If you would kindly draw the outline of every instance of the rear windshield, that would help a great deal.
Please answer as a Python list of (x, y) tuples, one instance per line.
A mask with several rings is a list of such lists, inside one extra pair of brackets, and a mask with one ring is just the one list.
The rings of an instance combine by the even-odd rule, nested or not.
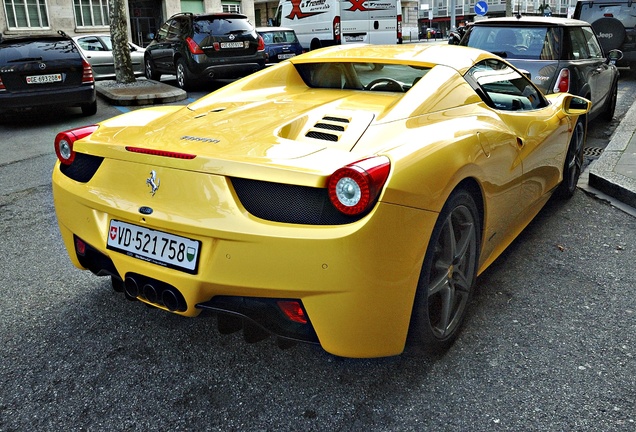
[(299, 64), (295, 65), (304, 82), (310, 87), (315, 88), (346, 89), (352, 89), (370, 91), (379, 91), (403, 93), (407, 91), (431, 69), (417, 66), (375, 63), (332, 62), (334, 63), (319, 63)]
[(194, 21), (194, 29), (195, 33), (198, 33), (212, 35), (219, 35), (240, 34), (246, 32), (252, 32), (254, 28), (247, 19), (238, 17), (210, 17), (206, 18), (200, 18)]
[(467, 46), (482, 49), (491, 52), (504, 58), (512, 59), (559, 60), (561, 30), (556, 27), (524, 27), (474, 26), (469, 36)]
[(0, 46), (0, 65), (29, 61), (54, 60), (68, 58), (69, 56), (78, 56), (78, 51), (73, 42), (67, 39), (40, 39), (38, 40), (14, 40), (16, 41), (5, 40)]
[(288, 43), (298, 43), (298, 40), (294, 31), (290, 30), (285, 31), (272, 31), (264, 32), (260, 33), (264, 40), (265, 44)]

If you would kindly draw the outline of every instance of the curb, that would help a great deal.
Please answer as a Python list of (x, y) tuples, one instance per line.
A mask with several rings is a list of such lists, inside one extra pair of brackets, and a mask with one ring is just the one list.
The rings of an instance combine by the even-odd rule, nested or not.
[(636, 167), (636, 103), (630, 107), (620, 123), (607, 146), (599, 158), (591, 163), (589, 169), (589, 178), (588, 182), (590, 186), (631, 206), (636, 208), (636, 177), (633, 172)]
[(96, 90), (97, 94), (111, 104), (122, 106), (132, 106), (158, 104), (179, 101), (187, 98), (187, 92), (178, 88), (152, 80), (138, 80), (130, 84), (120, 84), (115, 81), (102, 81), (96, 82)]

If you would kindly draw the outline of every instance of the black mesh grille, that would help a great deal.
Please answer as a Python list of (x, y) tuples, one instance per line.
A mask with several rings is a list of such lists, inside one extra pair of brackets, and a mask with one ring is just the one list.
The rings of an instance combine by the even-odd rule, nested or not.
[(72, 164), (68, 165), (60, 164), (60, 169), (63, 174), (75, 181), (85, 183), (91, 179), (101, 164), (104, 158), (81, 153), (76, 153)]
[(241, 203), (249, 213), (262, 219), (285, 223), (313, 225), (340, 225), (354, 222), (365, 215), (348, 216), (341, 213), (332, 205), (329, 199), (327, 189), (267, 182), (238, 178), (232, 178), (232, 183)]
[(326, 116), (322, 118), (324, 119), (322, 120), (335, 121), (345, 123), (349, 123), (349, 120), (347, 119), (330, 116)]
[(306, 137), (323, 140), (330, 141), (334, 141), (334, 142), (338, 141), (338, 136), (336, 135), (325, 133), (314, 131), (309, 131), (306, 135)]
[(326, 123), (318, 123), (314, 126), (317, 128), (330, 130), (339, 131), (344, 131), (345, 129), (343, 126), (330, 124)]

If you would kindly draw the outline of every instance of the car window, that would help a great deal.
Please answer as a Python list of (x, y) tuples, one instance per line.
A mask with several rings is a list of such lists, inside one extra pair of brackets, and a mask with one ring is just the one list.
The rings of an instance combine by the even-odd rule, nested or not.
[(488, 105), (499, 110), (512, 111), (521, 111), (538, 109), (547, 106), (547, 102), (543, 96), (532, 84), (527, 78), (503, 62), (494, 59), (490, 59), (481, 62), (472, 67), (466, 74), (466, 79)]
[(77, 56), (79, 52), (75, 44), (70, 39), (43, 39), (34, 40), (19, 40), (13, 41), (5, 40), (0, 47), (0, 65), (37, 60), (53, 60), (64, 59)]
[(316, 88), (345, 89), (352, 89), (370, 91), (379, 91), (403, 93), (407, 91), (428, 72), (431, 68), (416, 66), (389, 64), (341, 62), (319, 63), (299, 64), (295, 65), (301, 77), (309, 87)]
[(282, 31), (270, 31), (261, 33), (261, 37), (262, 36), (266, 44), (289, 43), (298, 43), (298, 40), (294, 31), (286, 31), (280, 30)]
[(161, 25), (161, 26), (157, 34), (156, 40), (161, 42), (167, 39), (170, 28), (171, 23), (172, 21), (170, 20)]
[(595, 34), (591, 27), (583, 27), (582, 30), (584, 35), (587, 42), (587, 46), (591, 57), (594, 58), (604, 58), (603, 50)]
[(467, 45), (471, 47), (482, 49), (508, 59), (514, 58), (521, 59), (546, 60), (555, 60), (559, 58), (560, 44), (559, 29), (552, 27), (513, 27), (480, 25), (473, 27), (469, 35)]
[(250, 32), (254, 30), (253, 26), (245, 19), (238, 17), (223, 18), (217, 17), (211, 17), (207, 18), (201, 18), (196, 20), (194, 24), (195, 33), (218, 35), (239, 34), (243, 32)]
[(105, 49), (100, 41), (97, 37), (83, 37), (77, 40), (81, 48), (86, 51), (105, 51)]
[(589, 52), (588, 51), (587, 42), (581, 28), (578, 27), (574, 28), (568, 28), (568, 32), (570, 40), (571, 49), (566, 52), (566, 59), (571, 60), (582, 60), (590, 58)]

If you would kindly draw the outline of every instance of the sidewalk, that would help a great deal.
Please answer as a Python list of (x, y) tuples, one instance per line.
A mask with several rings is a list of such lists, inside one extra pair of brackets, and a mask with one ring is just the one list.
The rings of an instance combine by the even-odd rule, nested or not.
[(589, 170), (589, 186), (617, 199), (636, 210), (636, 103), (631, 106), (612, 136), (608, 145), (599, 158), (591, 163)]
[[(616, 129), (607, 147), (598, 159), (592, 162), (586, 171), (582, 175), (578, 186), (587, 191), (602, 198), (606, 195), (612, 197), (630, 207), (622, 209), (636, 216), (636, 102), (630, 108)], [(112, 104), (121, 106), (142, 105), (165, 103), (187, 99), (187, 92), (170, 85), (155, 81), (143, 79), (138, 79), (135, 83), (126, 85), (118, 84), (113, 81), (97, 81), (96, 86), (98, 94)]]

